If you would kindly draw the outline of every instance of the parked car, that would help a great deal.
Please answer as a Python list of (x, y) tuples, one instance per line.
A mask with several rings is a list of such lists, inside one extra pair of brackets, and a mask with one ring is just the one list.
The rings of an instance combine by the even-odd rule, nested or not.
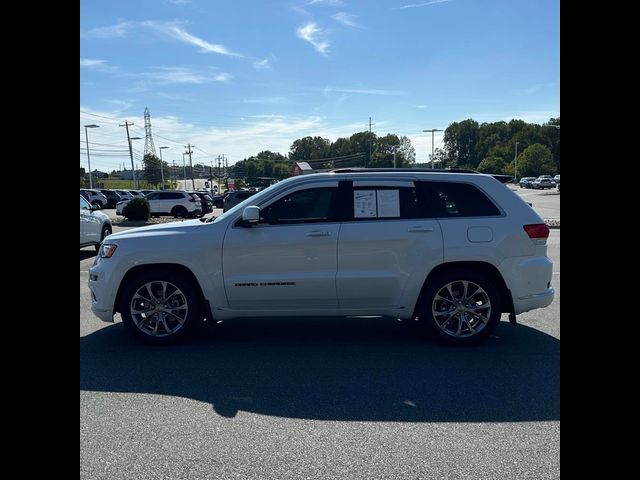
[(122, 198), (116, 191), (108, 189), (99, 189), (100, 192), (105, 195), (105, 196), (107, 200), (106, 208), (115, 208), (116, 205)]
[(540, 216), (517, 195), (491, 175), (440, 171), (347, 169), (288, 178), (248, 198), (212, 221), (192, 220), (117, 232), (106, 239), (88, 277), (93, 311), (102, 321), (112, 322), (117, 311), (132, 335), (149, 343), (167, 344), (190, 335), (206, 317), (209, 323), (241, 317), (305, 317), (384, 316), (417, 322), (439, 339), (462, 345), (476, 344), (491, 336), (505, 312), (514, 323), (518, 314), (549, 305), (554, 297), (551, 260), (547, 256), (549, 229)]
[(94, 189), (80, 189), (80, 193), (90, 204), (94, 209), (99, 209), (104, 208), (108, 205), (107, 197), (103, 193), (98, 190)]
[(206, 191), (189, 191), (188, 193), (195, 195), (200, 199), (202, 206), (202, 215), (212, 212), (214, 208), (212, 196), (211, 198), (210, 194)]
[(553, 177), (554, 182), (557, 184), (559, 184), (560, 180), (560, 175), (558, 174)]
[(519, 184), (521, 188), (531, 188), (531, 185), (533, 181), (537, 178), (533, 177), (523, 177), (522, 179), (521, 177)]
[(224, 206), (224, 201), (227, 195), (227, 193), (219, 195), (214, 195), (212, 198), (214, 208), (223, 208)]
[[(182, 191), (154, 191), (145, 197), (149, 202), (151, 213), (154, 216), (169, 215), (182, 218), (187, 217), (192, 217), (202, 213), (201, 203), (186, 192)], [(129, 200), (119, 202), (116, 206), (116, 214), (122, 215), (124, 207)]]
[(128, 190), (129, 194), (130, 192), (133, 197), (143, 197), (146, 195), (139, 190)]
[(151, 193), (155, 192), (155, 190), (151, 190), (145, 189), (144, 190), (140, 190), (141, 193), (145, 196)]
[(91, 245), (94, 245), (97, 251), (100, 245), (106, 237), (112, 233), (112, 227), (111, 222), (108, 216), (92, 207), (84, 197), (80, 194), (80, 248)]
[(541, 178), (539, 177), (531, 183), (531, 188), (536, 189), (551, 189), (555, 187), (556, 185), (552, 178)]
[(116, 190), (117, 193), (121, 196), (121, 200), (123, 201), (128, 200), (126, 201), (133, 199), (134, 197), (132, 193), (130, 191), (126, 190)]
[(255, 190), (240, 190), (234, 191), (228, 193), (224, 199), (223, 212), (225, 212), (229, 210), (241, 202), (257, 193)]

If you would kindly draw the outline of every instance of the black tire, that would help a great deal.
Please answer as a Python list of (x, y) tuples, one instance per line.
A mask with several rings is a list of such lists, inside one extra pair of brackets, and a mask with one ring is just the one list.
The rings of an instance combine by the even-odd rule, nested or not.
[[(122, 292), (119, 309), (124, 324), (127, 329), (136, 339), (151, 345), (169, 345), (187, 339), (204, 324), (203, 304), (198, 290), (191, 279), (184, 275), (169, 269), (152, 268), (141, 272), (129, 278)], [(156, 294), (161, 286), (160, 282), (167, 282), (180, 290), (182, 296), (172, 296), (169, 292), (168, 297), (177, 301), (178, 307), (187, 306), (182, 325), (168, 316), (164, 325), (168, 325), (172, 332), (168, 332), (153, 314), (145, 319), (141, 315), (137, 317), (140, 327), (136, 323), (131, 310), (133, 305), (135, 294), (145, 285), (150, 283)], [(158, 335), (154, 335), (150, 330), (157, 324)], [(176, 309), (166, 308), (181, 315), (181, 308)], [(139, 307), (143, 305), (137, 296), (135, 305)], [(167, 287), (168, 292), (172, 287)]]
[(100, 243), (95, 245), (95, 251), (99, 251), (101, 245), (106, 237), (112, 233), (111, 227), (109, 225), (105, 225), (102, 230), (100, 239)]
[(187, 213), (188, 213), (186, 208), (181, 206), (174, 206), (171, 211), (171, 215), (175, 218), (182, 218), (186, 217)]
[(214, 204), (216, 208), (223, 208), (223, 202), (219, 201), (216, 201), (215, 204)]
[[(451, 269), (440, 274), (430, 280), (422, 297), (418, 312), (420, 324), (438, 340), (451, 344), (467, 346), (476, 345), (485, 341), (496, 329), (499, 324), (502, 312), (501, 297), (499, 290), (494, 286), (496, 282), (484, 274), (473, 270), (457, 269)], [(464, 286), (463, 282), (467, 282), (467, 303), (459, 306), (463, 311), (451, 310), (452, 314), (448, 314), (447, 310), (451, 309), (461, 299)], [(447, 285), (451, 287), (454, 297), (450, 295)], [(443, 312), (434, 316), (433, 309)], [(478, 329), (476, 333), (472, 333), (472, 326)], [(478, 305), (468, 310), (465, 308), (471, 305)], [(478, 316), (473, 316), (471, 312), (475, 312)], [(440, 292), (442, 296), (435, 298)], [(484, 322), (479, 319), (486, 318)], [(480, 288), (475, 289), (474, 285)]]

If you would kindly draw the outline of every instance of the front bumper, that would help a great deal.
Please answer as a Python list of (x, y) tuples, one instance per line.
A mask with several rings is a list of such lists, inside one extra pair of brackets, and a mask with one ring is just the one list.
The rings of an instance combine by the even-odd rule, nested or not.
[(107, 269), (105, 264), (108, 260), (97, 257), (96, 261), (89, 271), (89, 278), (88, 285), (91, 295), (91, 310), (101, 320), (107, 322), (113, 322), (114, 306), (116, 293), (111, 286), (115, 285), (119, 285), (120, 278), (113, 278), (116, 276), (120, 277), (120, 275), (116, 275), (117, 269)]

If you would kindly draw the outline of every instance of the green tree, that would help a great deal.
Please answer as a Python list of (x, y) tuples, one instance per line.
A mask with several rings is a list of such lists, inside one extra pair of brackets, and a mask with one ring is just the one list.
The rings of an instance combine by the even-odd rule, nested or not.
[(552, 152), (544, 145), (537, 143), (526, 148), (517, 158), (517, 173), (520, 178), (526, 176), (538, 176), (544, 174), (555, 174), (557, 170), (553, 160)]
[(448, 163), (453, 166), (467, 166), (471, 168), (475, 168), (479, 162), (476, 151), (479, 127), (478, 122), (472, 119), (467, 119), (461, 122), (455, 122), (451, 124), (445, 129), (444, 140), (445, 150), (447, 151)]
[(144, 173), (143, 172), (144, 178), (148, 184), (153, 184), (156, 188), (161, 182), (160, 158), (155, 155), (151, 154), (147, 154), (143, 157)]
[(330, 148), (331, 144), (329, 140), (318, 136), (314, 137), (308, 136), (294, 141), (290, 149), (289, 158), (294, 161), (303, 161), (326, 158), (330, 157)]
[(504, 170), (507, 165), (507, 163), (503, 158), (499, 157), (487, 157), (482, 160), (479, 164), (477, 168), (478, 171), (483, 173), (500, 174), (504, 173)]

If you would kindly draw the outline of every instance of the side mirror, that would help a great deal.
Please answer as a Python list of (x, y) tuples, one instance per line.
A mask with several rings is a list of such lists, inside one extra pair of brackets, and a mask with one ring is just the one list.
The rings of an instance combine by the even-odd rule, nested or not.
[(242, 216), (243, 223), (248, 226), (251, 224), (258, 223), (260, 215), (260, 208), (256, 206), (248, 206), (244, 208)]

